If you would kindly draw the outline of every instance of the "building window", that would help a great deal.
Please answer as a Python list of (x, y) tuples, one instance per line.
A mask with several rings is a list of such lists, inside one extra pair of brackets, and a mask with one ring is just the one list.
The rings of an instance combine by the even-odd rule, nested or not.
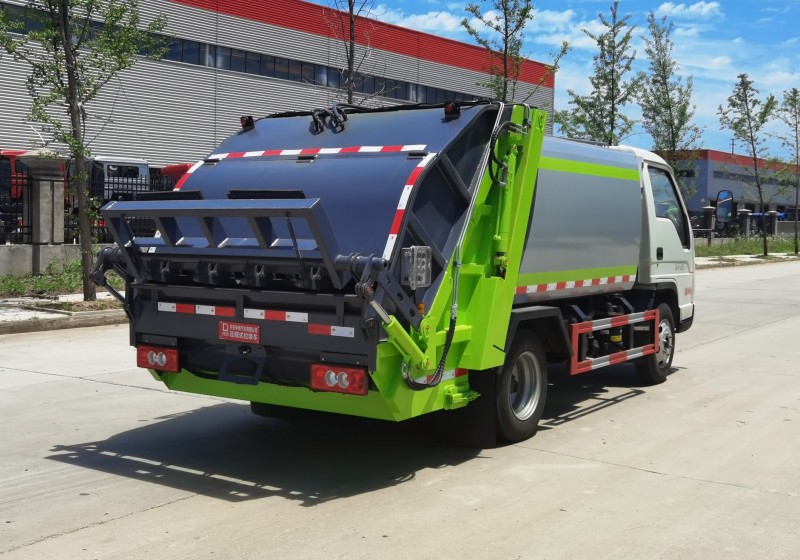
[(294, 60), (288, 60), (288, 79), (294, 81), (301, 81), (302, 75), (302, 62)]
[(183, 49), (182, 58), (183, 62), (198, 65), (200, 62), (199, 56), (200, 48), (200, 44), (194, 41), (183, 40)]
[(275, 72), (274, 77), (284, 79), (289, 79), (289, 62), (286, 58), (275, 57)]
[(303, 83), (314, 84), (315, 82), (315, 65), (307, 62), (303, 62), (302, 65), (301, 76), (301, 80)]
[(244, 73), (246, 70), (246, 52), (242, 50), (232, 49), (231, 52), (231, 60), (230, 69), (234, 71)]
[(173, 39), (169, 42), (165, 56), (165, 60), (178, 61), (178, 62), (182, 61), (182, 39)]
[(216, 67), (220, 69), (224, 69), (226, 70), (230, 69), (231, 61), (231, 49), (224, 47), (217, 47), (216, 52)]
[(275, 60), (273, 56), (265, 55), (261, 55), (261, 60), (260, 71), (261, 75), (270, 77), (275, 76)]
[(261, 56), (257, 53), (247, 52), (246, 57), (246, 72), (250, 74), (261, 74)]

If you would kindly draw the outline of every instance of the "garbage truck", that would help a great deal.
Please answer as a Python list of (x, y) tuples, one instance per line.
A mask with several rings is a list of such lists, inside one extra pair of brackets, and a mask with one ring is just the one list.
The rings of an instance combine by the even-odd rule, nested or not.
[[(371, 109), (349, 105), (241, 119), (241, 128), (208, 156), (191, 167), (172, 191), (139, 193), (134, 201), (111, 201), (100, 210), (116, 243), (99, 253), (93, 278), (121, 301), (130, 320), (130, 344), (136, 348), (137, 363), (170, 389), (248, 401), (256, 414), (299, 409), (400, 421), (431, 413), (465, 420), (456, 426), (482, 426), (500, 441), (521, 441), (535, 434), (546, 400), (550, 365), (574, 375), (628, 362), (643, 384), (660, 384), (671, 371), (676, 335), (690, 328), (694, 314), (694, 250), (689, 218), (672, 171), (660, 156), (638, 148), (576, 142), (545, 135), (546, 112), (525, 105), (490, 102), (451, 103)], [(152, 219), (154, 236), (136, 236), (131, 221)], [(111, 288), (105, 275), (112, 270), (124, 279), (124, 290)]]

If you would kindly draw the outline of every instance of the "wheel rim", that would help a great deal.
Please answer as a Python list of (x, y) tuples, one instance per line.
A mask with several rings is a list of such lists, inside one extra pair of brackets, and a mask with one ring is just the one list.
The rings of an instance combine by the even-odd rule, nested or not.
[(659, 326), (659, 349), (656, 355), (656, 360), (659, 370), (669, 366), (674, 348), (674, 336), (671, 324), (667, 319), (661, 319)]
[(511, 371), (508, 397), (511, 411), (518, 420), (525, 421), (533, 415), (541, 395), (540, 373), (538, 361), (532, 352), (523, 352), (517, 359)]

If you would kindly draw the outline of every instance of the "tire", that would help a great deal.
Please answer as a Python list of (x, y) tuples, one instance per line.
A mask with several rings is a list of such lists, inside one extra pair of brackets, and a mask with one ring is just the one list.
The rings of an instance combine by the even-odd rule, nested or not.
[(662, 303), (658, 307), (660, 317), (658, 326), (659, 346), (658, 352), (648, 355), (636, 363), (636, 374), (643, 385), (655, 385), (664, 382), (671, 369), (675, 346), (675, 321), (670, 307)]
[(521, 330), (517, 334), (498, 377), (496, 394), (497, 408), (497, 435), (499, 439), (511, 442), (517, 442), (530, 438), (535, 434), (545, 406), (548, 379), (545, 353), (539, 340), (534, 334)]

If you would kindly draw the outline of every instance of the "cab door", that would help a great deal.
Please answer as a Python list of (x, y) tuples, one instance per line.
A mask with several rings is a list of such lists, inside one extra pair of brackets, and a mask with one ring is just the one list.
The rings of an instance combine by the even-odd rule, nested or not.
[(694, 261), (693, 237), (687, 212), (673, 175), (668, 168), (648, 163), (646, 169), (645, 181), (649, 182), (652, 195), (652, 205), (648, 210), (650, 246), (651, 278), (653, 282), (675, 283), (680, 310), (680, 321), (689, 319), (693, 315)]

